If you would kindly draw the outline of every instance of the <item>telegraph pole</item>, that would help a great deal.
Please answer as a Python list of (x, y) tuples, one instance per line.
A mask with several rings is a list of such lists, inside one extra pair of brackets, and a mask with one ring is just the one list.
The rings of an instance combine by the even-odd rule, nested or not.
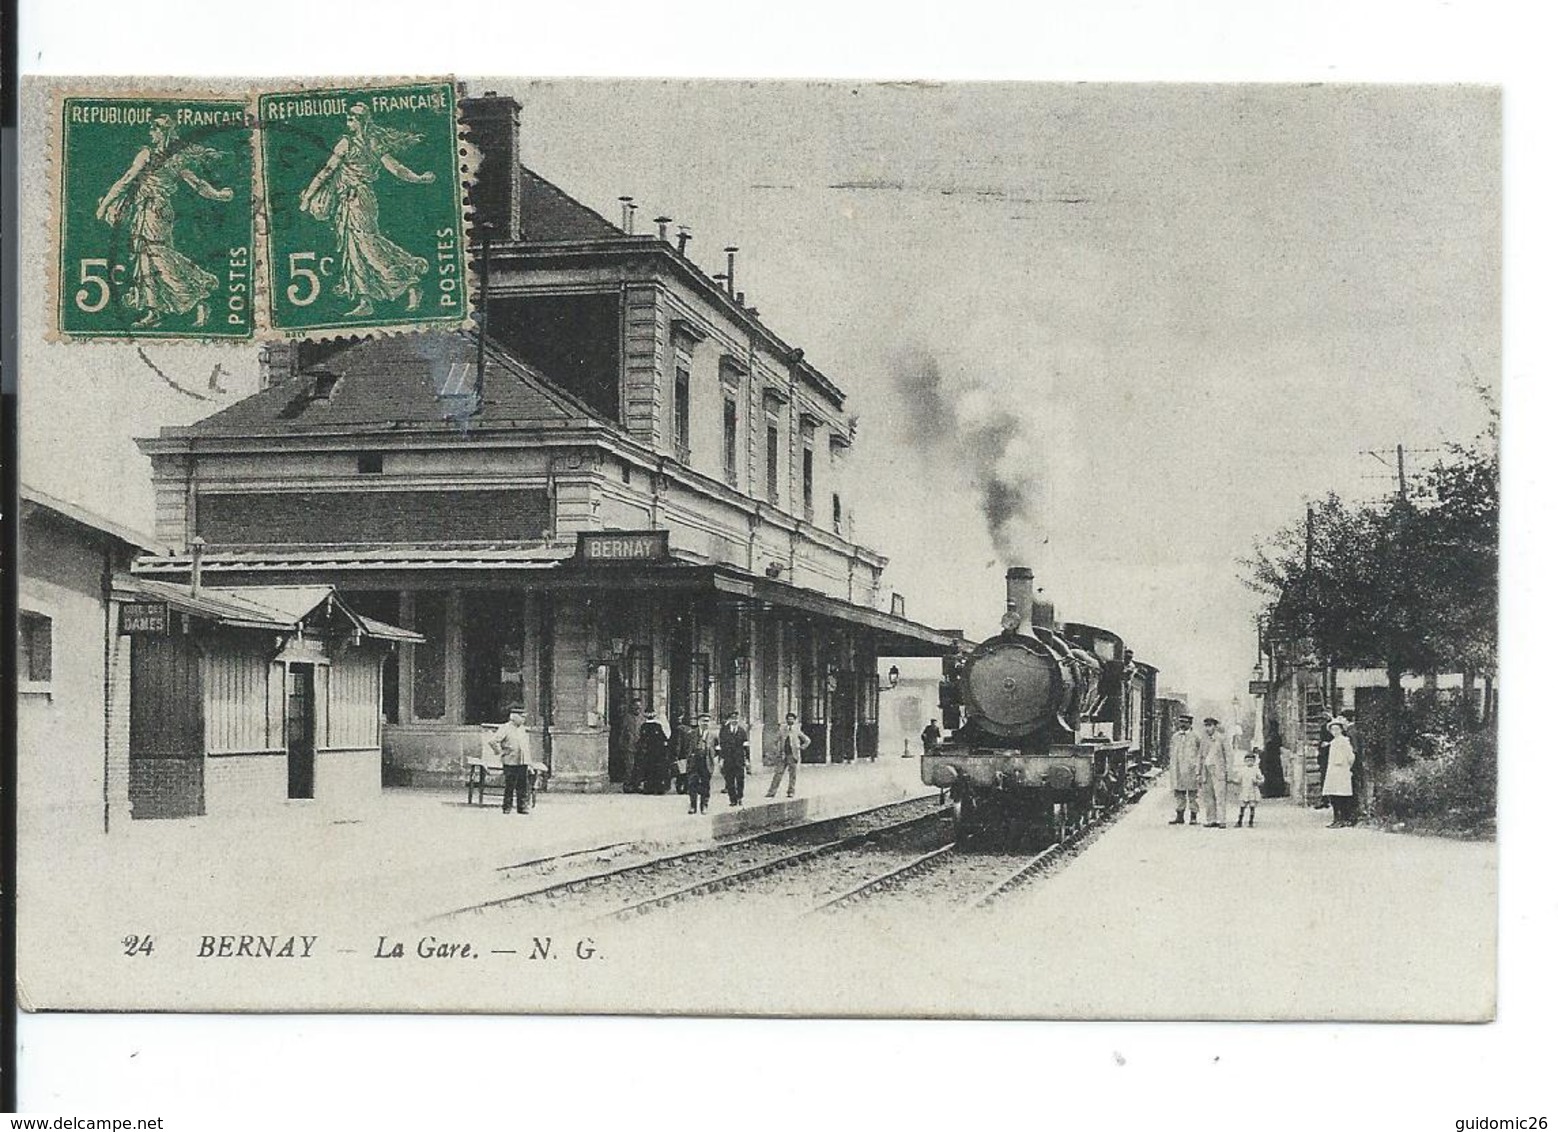
[(478, 315), (478, 331), (475, 388), (475, 409), (479, 411), (484, 390), (484, 378), (489, 299), (490, 248), (492, 224), (483, 224), (480, 276), (480, 303)]

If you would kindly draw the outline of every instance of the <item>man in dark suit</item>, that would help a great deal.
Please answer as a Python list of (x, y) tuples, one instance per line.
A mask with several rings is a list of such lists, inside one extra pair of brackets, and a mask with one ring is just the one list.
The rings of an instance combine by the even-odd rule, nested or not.
[(737, 711), (727, 711), (726, 719), (718, 734), (716, 746), (725, 787), (731, 806), (739, 806), (743, 804), (745, 776), (750, 764), (748, 730), (740, 724)]

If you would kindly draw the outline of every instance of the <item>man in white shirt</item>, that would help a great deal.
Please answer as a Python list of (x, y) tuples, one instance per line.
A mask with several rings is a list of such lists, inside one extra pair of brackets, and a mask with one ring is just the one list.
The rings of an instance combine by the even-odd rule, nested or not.
[(779, 763), (766, 796), (770, 798), (775, 797), (781, 781), (788, 772), (787, 797), (795, 797), (797, 770), (803, 752), (811, 743), (799, 725), (795, 713), (786, 715), (785, 725), (779, 736)]
[(503, 813), (509, 813), (512, 805), (521, 814), (529, 814), (531, 807), (529, 784), (530, 747), (523, 706), (513, 703), (508, 710), (508, 721), (500, 727), (487, 742), (488, 748), (500, 756), (504, 777)]

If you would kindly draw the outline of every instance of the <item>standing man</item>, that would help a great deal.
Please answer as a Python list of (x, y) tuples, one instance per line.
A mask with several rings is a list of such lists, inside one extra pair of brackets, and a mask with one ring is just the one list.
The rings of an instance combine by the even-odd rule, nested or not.
[(766, 797), (771, 798), (775, 797), (782, 778), (788, 773), (787, 797), (793, 798), (795, 794), (797, 770), (802, 754), (810, 745), (810, 741), (799, 726), (794, 712), (787, 714), (784, 727), (779, 736), (779, 762)]
[(642, 783), (643, 769), (638, 759), (642, 727), (647, 719), (641, 700), (634, 698), (630, 702), (628, 711), (623, 715), (618, 740), (625, 760), (624, 773), (624, 792), (639, 792)]
[(719, 736), (713, 726), (711, 716), (703, 712), (699, 717), (697, 729), (693, 734), (687, 759), (686, 786), (690, 814), (706, 813), (711, 790), (712, 776)]
[(1202, 769), (1199, 740), (1192, 728), (1193, 718), (1190, 714), (1180, 714), (1177, 719), (1176, 733), (1170, 738), (1169, 777), (1175, 800), (1175, 816), (1169, 824), (1184, 824), (1187, 803), (1190, 811), (1189, 824), (1197, 824), (1199, 805), (1198, 799), (1202, 784)]
[(513, 805), (519, 814), (529, 814), (531, 807), (529, 784), (530, 746), (522, 704), (511, 704), (508, 709), (508, 719), (487, 741), (488, 748), (499, 756), (504, 776), (503, 813), (508, 813)]
[(739, 806), (743, 804), (746, 771), (749, 767), (749, 742), (747, 730), (740, 724), (738, 713), (730, 709), (717, 737), (716, 746), (726, 790), (731, 806)]
[[(673, 764), (684, 767), (690, 761), (699, 732), (699, 728), (685, 709), (678, 715), (673, 738)], [(674, 788), (679, 793), (689, 793), (686, 768), (677, 771), (674, 776)]]
[(1208, 818), (1205, 828), (1223, 829), (1224, 801), (1227, 790), (1230, 750), (1227, 735), (1222, 731), (1218, 720), (1208, 716), (1204, 721), (1205, 732), (1199, 743), (1202, 774), (1202, 799)]
[(933, 755), (941, 739), (940, 727), (933, 717), (921, 733), (923, 753), (927, 756)]

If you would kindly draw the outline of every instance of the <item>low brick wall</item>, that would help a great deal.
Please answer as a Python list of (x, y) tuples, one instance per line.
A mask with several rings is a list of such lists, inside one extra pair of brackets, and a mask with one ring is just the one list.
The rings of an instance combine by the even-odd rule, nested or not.
[(285, 752), (262, 752), (246, 754), (214, 756), (206, 759), (206, 813), (213, 816), (231, 816), (251, 814), (261, 809), (284, 804), (288, 796), (288, 775), (287, 756)]
[(137, 820), (192, 817), (206, 813), (204, 759), (131, 759), (129, 763), (129, 791), (132, 818)]

